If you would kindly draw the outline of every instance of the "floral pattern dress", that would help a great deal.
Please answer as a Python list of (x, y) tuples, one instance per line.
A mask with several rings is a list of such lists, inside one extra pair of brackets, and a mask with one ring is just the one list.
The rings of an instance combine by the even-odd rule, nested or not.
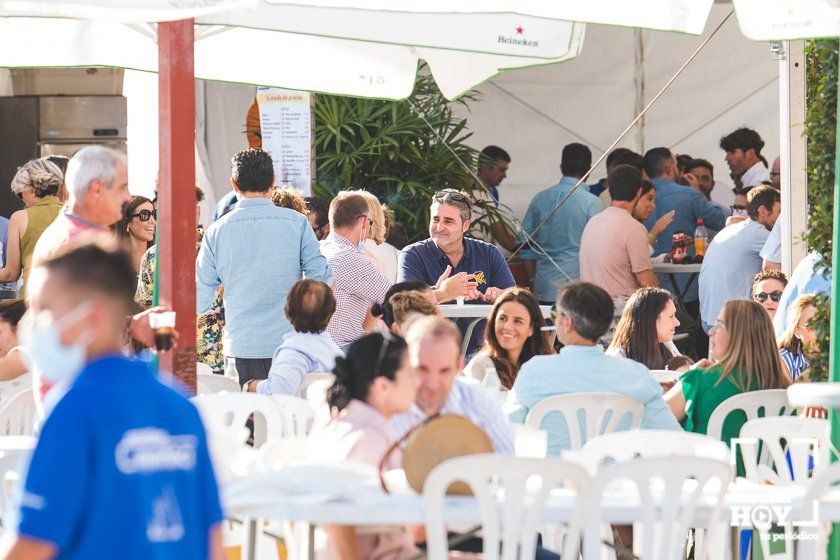
[[(220, 291), (214, 299), (208, 312), (197, 315), (197, 334), (196, 349), (198, 361), (206, 364), (216, 373), (222, 374), (224, 370), (224, 359), (222, 351), (222, 333), (225, 319), (225, 315), (222, 295)], [(152, 246), (142, 257), (135, 301), (140, 305), (147, 308), (152, 305), (154, 289), (154, 274), (156, 258), (156, 246)], [(203, 231), (198, 229), (198, 241), (196, 245), (200, 246)]]

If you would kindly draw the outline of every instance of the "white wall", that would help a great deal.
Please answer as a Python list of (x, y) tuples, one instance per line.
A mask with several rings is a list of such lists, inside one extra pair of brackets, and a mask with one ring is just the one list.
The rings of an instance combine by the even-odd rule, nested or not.
[[(506, 73), (480, 88), (483, 101), (472, 104), (467, 114), (470, 129), (475, 133), (469, 142), (478, 149), (492, 143), (509, 151), (512, 161), (507, 179), (500, 188), (501, 199), (521, 218), (533, 194), (556, 183), (560, 176), (559, 164), (562, 147), (571, 141), (589, 144), (596, 159), (635, 117), (634, 109), (636, 96), (634, 30), (589, 24), (581, 57), (561, 64)], [(771, 60), (768, 45), (749, 41), (741, 35), (733, 16), (645, 117), (644, 149), (660, 146), (712, 161), (717, 179), (731, 185), (722, 152), (718, 146), (720, 137), (743, 125), (756, 129), (767, 143), (762, 153), (771, 163), (779, 151), (778, 63)], [(644, 31), (644, 56), (645, 103), (650, 100), (702, 41), (702, 37), (661, 32)], [(710, 33), (731, 8), (715, 4), (705, 33)], [(576, 133), (577, 137), (501, 91), (498, 85)], [(641, 151), (635, 129), (619, 145)], [(594, 175), (593, 183), (605, 174), (603, 166)], [(756, 90), (760, 90), (746, 101), (729, 108)], [(700, 127), (694, 135), (683, 137)]]

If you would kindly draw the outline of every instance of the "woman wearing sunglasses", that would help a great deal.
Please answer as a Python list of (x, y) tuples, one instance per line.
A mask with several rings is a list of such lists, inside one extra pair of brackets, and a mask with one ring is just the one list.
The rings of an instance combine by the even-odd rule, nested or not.
[(156, 224), (156, 211), (151, 200), (142, 196), (133, 196), (124, 211), (124, 218), (113, 225), (112, 229), (118, 239), (124, 242), (131, 253), (136, 272), (140, 272), (141, 261), (145, 252), (154, 244)]
[(5, 266), (0, 272), (0, 282), (15, 282), (23, 275), (25, 284), (34, 247), (44, 230), (53, 222), (60, 212), (62, 204), (57, 196), (64, 179), (63, 174), (57, 165), (47, 160), (32, 160), (19, 168), (11, 183), (11, 189), (26, 206), (25, 210), (19, 210), (11, 215), (5, 252)]
[(786, 331), (779, 340), (780, 356), (784, 365), (792, 380), (796, 380), (800, 376), (807, 380), (807, 372), (813, 355), (816, 338), (816, 333), (812, 323), (813, 319), (816, 314), (816, 296), (812, 294), (799, 296), (792, 304), (788, 315), (789, 323)]
[(763, 270), (754, 276), (754, 281), (752, 289), (752, 299), (757, 302), (765, 309), (772, 320), (775, 316), (781, 298), (784, 290), (787, 284), (787, 278), (785, 274), (779, 270), (775, 269), (771, 270)]

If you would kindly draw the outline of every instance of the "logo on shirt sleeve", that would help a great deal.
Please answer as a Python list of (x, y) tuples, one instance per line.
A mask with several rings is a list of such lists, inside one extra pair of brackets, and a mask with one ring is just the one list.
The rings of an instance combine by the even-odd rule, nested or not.
[(186, 471), (194, 469), (196, 461), (197, 438), (193, 435), (171, 435), (165, 430), (157, 428), (142, 428), (126, 431), (115, 449), (115, 458), (117, 467), (123, 474), (133, 474), (180, 470)]

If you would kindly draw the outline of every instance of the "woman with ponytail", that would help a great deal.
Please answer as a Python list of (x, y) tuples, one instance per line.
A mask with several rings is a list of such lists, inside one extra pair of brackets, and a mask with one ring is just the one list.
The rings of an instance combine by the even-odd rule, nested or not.
[[(344, 463), (348, 461), (360, 463), (376, 468), (385, 454), (397, 439), (389, 420), (394, 415), (408, 411), (415, 399), (417, 383), (408, 361), (406, 344), (403, 339), (388, 333), (373, 333), (360, 338), (349, 346), (345, 357), (336, 358), (334, 371), (335, 381), (326, 394), (330, 412), (328, 419), (314, 429), (307, 447), (307, 458), (314, 462)], [(399, 560), (411, 558), (418, 553), (405, 529), (401, 528), (381, 533), (357, 535), (354, 526), (328, 526), (323, 529), (327, 536), (316, 539), (317, 559), (342, 559)], [(402, 463), (398, 453), (393, 453), (387, 469), (399, 468)]]

